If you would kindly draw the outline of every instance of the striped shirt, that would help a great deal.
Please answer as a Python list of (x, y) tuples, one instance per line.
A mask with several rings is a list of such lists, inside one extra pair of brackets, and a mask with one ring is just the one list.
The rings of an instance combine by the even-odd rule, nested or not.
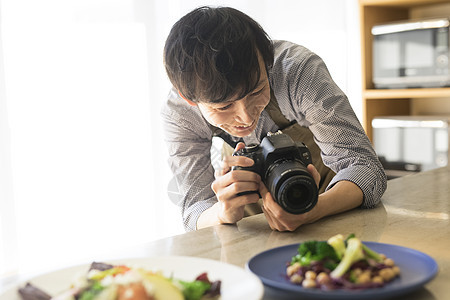
[[(275, 57), (273, 67), (268, 70), (270, 86), (274, 93), (281, 111), (288, 120), (295, 120), (302, 126), (308, 127), (313, 134), (316, 142), (320, 148), (324, 164), (337, 174), (330, 183), (328, 189), (338, 181), (345, 180), (355, 183), (364, 193), (362, 208), (372, 208), (378, 204), (387, 186), (384, 170), (371, 144), (345, 95), (332, 79), (325, 64), (319, 56), (302, 46), (285, 41), (274, 41)], [(181, 196), (177, 204), (181, 207), (182, 217), (186, 231), (195, 230), (198, 217), (207, 209), (217, 202), (216, 196), (210, 187), (215, 178), (211, 160), (212, 132), (209, 125), (200, 112), (197, 106), (191, 106), (179, 96), (173, 88), (162, 111), (166, 141), (169, 153), (169, 164), (174, 174)], [(279, 128), (264, 110), (254, 131), (250, 136), (242, 138), (227, 136), (233, 142), (242, 141), (246, 144), (258, 143), (270, 132), (275, 132)]]

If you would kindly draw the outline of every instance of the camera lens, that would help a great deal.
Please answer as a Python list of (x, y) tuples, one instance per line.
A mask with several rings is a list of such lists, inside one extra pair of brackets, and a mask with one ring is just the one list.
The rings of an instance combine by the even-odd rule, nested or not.
[[(305, 198), (303, 197), (309, 198), (309, 191), (304, 185), (300, 184), (299, 185), (296, 179), (298, 178), (294, 178), (294, 183), (287, 187), (285, 187), (285, 194), (288, 199), (296, 199)], [(294, 176), (297, 177), (299, 176)]]
[(304, 213), (312, 209), (316, 205), (318, 194), (317, 187), (312, 177), (302, 163), (294, 160), (284, 160), (273, 164), (272, 168), (269, 169), (266, 177), (266, 184), (274, 199), (285, 211), (294, 214), (299, 214)]
[(308, 211), (313, 208), (317, 201), (317, 194), (313, 191), (316, 189), (314, 181), (309, 176), (301, 175), (296, 175), (288, 178), (282, 183), (278, 191), (277, 195), (278, 203), (287, 211), (294, 214), (300, 214)]

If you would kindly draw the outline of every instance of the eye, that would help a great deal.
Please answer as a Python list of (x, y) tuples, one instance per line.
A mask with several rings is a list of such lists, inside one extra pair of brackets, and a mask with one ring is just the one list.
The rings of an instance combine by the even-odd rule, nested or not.
[(224, 111), (228, 109), (232, 106), (232, 103), (231, 103), (227, 105), (226, 106), (217, 108), (217, 110), (222, 111)]

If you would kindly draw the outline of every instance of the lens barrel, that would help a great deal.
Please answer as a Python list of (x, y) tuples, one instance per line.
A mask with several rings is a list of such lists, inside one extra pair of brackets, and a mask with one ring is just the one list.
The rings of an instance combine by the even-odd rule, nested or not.
[(277, 203), (286, 211), (293, 214), (301, 214), (310, 210), (316, 205), (318, 198), (318, 192), (317, 187), (313, 178), (309, 173), (306, 168), (301, 162), (294, 160), (282, 160), (273, 164), (266, 174), (266, 178), (265, 183)]

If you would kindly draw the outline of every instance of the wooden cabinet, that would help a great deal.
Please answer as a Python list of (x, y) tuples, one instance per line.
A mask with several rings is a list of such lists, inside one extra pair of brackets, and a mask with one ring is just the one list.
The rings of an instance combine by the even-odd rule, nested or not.
[(362, 75), (363, 125), (370, 139), (372, 140), (372, 128), (371, 123), (373, 118), (379, 116), (402, 115), (450, 115), (450, 87), (442, 88), (404, 89), (374, 89), (372, 78), (372, 40), (371, 29), (373, 25), (395, 21), (436, 17), (450, 17), (450, 0), (359, 0), (361, 36), (362, 62)]

